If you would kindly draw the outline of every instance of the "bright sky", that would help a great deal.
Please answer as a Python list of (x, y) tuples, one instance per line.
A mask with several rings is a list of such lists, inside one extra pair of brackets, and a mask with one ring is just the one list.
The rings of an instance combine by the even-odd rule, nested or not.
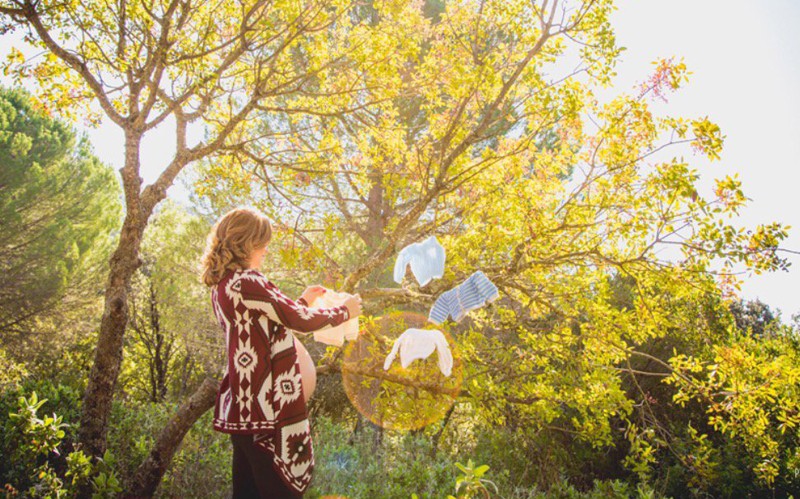
[[(800, 3), (795, 0), (649, 0), (619, 0), (612, 20), (619, 45), (627, 47), (617, 68), (617, 89), (627, 89), (647, 76), (650, 62), (659, 57), (681, 56), (692, 74), (687, 85), (676, 94), (667, 95), (669, 114), (687, 117), (708, 117), (719, 125), (726, 138), (721, 161), (709, 162), (698, 156), (686, 156), (699, 171), (705, 184), (710, 186), (712, 179), (737, 172), (745, 195), (751, 200), (741, 211), (737, 226), (751, 227), (775, 221), (791, 226), (783, 247), (800, 251), (800, 195), (796, 192), (800, 181), (800, 93)], [(744, 298), (762, 300), (773, 309), (780, 308), (784, 320), (789, 321), (791, 314), (800, 312), (800, 256), (784, 253), (793, 262), (788, 272), (778, 272), (744, 277), (741, 293)]]
[[(618, 44), (627, 48), (616, 68), (618, 76), (611, 92), (629, 91), (650, 74), (654, 59), (673, 56), (682, 57), (692, 73), (689, 83), (677, 93), (667, 95), (670, 102), (662, 107), (672, 115), (690, 118), (707, 116), (721, 127), (726, 139), (721, 161), (710, 163), (699, 156), (685, 155), (701, 173), (703, 185), (710, 186), (713, 179), (738, 172), (745, 195), (752, 200), (741, 212), (737, 225), (752, 228), (761, 223), (778, 222), (792, 226), (783, 247), (800, 251), (800, 195), (796, 191), (800, 181), (800, 139), (800, 29), (800, 3), (795, 0), (617, 0), (618, 9), (613, 18)], [(762, 300), (774, 310), (779, 308), (785, 321), (794, 313), (800, 313), (800, 256), (783, 253), (794, 263), (789, 271), (746, 277), (741, 291), (744, 298)], [(173, 124), (165, 123), (157, 133), (150, 133), (142, 147), (142, 176), (147, 183), (155, 179), (173, 153)], [(122, 165), (123, 137), (114, 126), (88, 131), (98, 155), (117, 169)], [(12, 44), (30, 55), (21, 45), (21, 36), (4, 36), (0, 57), (4, 57)], [(186, 190), (178, 183), (168, 191), (171, 198), (186, 199)]]

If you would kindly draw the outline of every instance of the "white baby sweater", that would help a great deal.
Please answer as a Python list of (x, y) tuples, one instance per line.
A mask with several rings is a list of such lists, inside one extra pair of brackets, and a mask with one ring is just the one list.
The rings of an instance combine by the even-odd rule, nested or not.
[(407, 368), (412, 361), (426, 358), (432, 354), (435, 349), (438, 353), (438, 364), (441, 372), (446, 376), (450, 376), (453, 364), (453, 358), (447, 341), (443, 333), (437, 330), (409, 328), (396, 340), (390, 353), (387, 357), (384, 364), (384, 370), (388, 370), (399, 350), (402, 368)]

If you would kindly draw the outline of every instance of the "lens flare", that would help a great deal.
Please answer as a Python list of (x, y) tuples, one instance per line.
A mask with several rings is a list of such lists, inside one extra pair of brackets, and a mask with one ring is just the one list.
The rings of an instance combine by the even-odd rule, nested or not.
[[(388, 429), (415, 430), (442, 419), (456, 399), (460, 391), (463, 377), (462, 361), (454, 341), (442, 325), (433, 327), (424, 315), (412, 312), (394, 312), (377, 318), (362, 321), (360, 334), (357, 340), (346, 345), (343, 356), (342, 374), (345, 391), (353, 406), (365, 417), (375, 424)], [(383, 370), (384, 361), (395, 341), (407, 328), (440, 329), (447, 340), (453, 356), (453, 368), (450, 377), (444, 376), (438, 366), (437, 351), (425, 359), (415, 360), (406, 368), (401, 367), (399, 358), (394, 361), (388, 371)]]

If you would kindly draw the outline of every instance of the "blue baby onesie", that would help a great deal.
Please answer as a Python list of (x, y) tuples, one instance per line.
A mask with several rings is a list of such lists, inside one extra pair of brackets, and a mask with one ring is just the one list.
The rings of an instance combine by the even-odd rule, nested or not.
[(443, 323), (449, 314), (454, 321), (458, 322), (465, 316), (468, 311), (482, 307), (484, 303), (494, 301), (499, 295), (498, 289), (485, 275), (482, 271), (476, 271), (461, 284), (441, 294), (432, 307), (429, 316), (429, 321), (438, 325)]
[(435, 236), (431, 236), (423, 242), (410, 244), (402, 249), (398, 255), (395, 264), (393, 277), (395, 282), (401, 283), (405, 274), (407, 266), (410, 263), (413, 274), (420, 286), (424, 286), (433, 278), (441, 278), (444, 272), (445, 258), (445, 250), (439, 243)]

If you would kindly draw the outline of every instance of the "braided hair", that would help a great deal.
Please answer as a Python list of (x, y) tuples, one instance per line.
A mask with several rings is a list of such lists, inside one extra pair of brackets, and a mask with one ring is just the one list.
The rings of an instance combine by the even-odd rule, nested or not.
[(254, 249), (266, 246), (271, 239), (272, 232), (270, 223), (266, 216), (253, 208), (236, 208), (225, 214), (212, 228), (207, 238), (207, 247), (202, 258), (203, 282), (210, 287), (214, 286), (221, 281), (224, 274), (229, 270), (242, 269), (247, 268), (249, 258)]

